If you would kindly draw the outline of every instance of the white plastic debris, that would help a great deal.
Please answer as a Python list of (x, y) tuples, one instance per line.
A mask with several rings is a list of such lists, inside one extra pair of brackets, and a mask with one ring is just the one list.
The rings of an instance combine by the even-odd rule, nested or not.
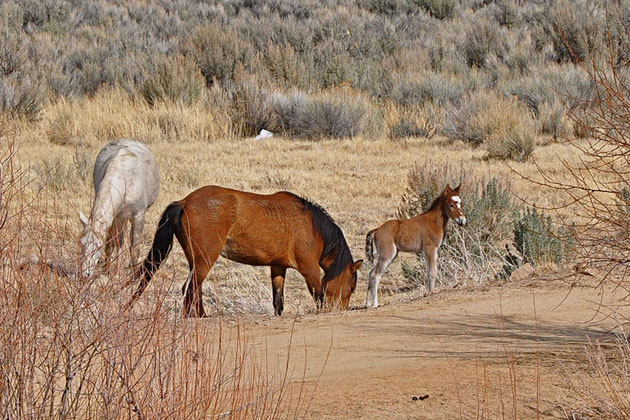
[(263, 129), (262, 129), (259, 134), (255, 138), (255, 140), (259, 140), (272, 137), (273, 135), (273, 133), (267, 130)]

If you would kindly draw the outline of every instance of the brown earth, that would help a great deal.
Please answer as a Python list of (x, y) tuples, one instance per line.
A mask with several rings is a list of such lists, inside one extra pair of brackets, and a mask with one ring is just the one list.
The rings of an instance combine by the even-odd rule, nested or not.
[[(586, 369), (585, 353), (588, 341), (598, 340), (608, 347), (614, 343), (612, 332), (617, 324), (611, 313), (617, 311), (627, 318), (629, 311), (621, 300), (625, 295), (622, 290), (610, 288), (570, 287), (563, 282), (537, 281), (518, 285), (485, 287), (472, 290), (442, 291), (430, 297), (406, 303), (385, 306), (374, 310), (357, 309), (343, 313), (308, 315), (296, 318), (268, 319), (244, 322), (250, 347), (265, 353), (270, 365), (277, 364), (278, 372), (288, 366), (286, 398), (301, 406), (295, 417), (318, 419), (352, 419), (536, 418), (537, 410), (542, 418), (565, 417), (562, 409), (571, 410), (580, 404), (566, 380)], [(278, 382), (283, 378), (281, 373), (274, 379)]]

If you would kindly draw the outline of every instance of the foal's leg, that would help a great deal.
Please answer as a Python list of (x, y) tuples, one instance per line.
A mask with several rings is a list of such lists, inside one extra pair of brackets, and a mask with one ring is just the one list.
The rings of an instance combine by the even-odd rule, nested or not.
[(393, 241), (386, 243), (381, 243), (377, 241), (375, 243), (378, 253), (378, 260), (376, 265), (372, 269), (369, 274), (368, 287), (366, 299), (366, 308), (374, 308), (378, 307), (378, 287), (381, 278), (392, 261), (396, 258), (397, 250)]
[(438, 246), (433, 246), (424, 248), (427, 265), (427, 278), (425, 296), (430, 294), (434, 288), (435, 284), (435, 280), (437, 276), (437, 254)]
[(284, 283), (286, 271), (286, 267), (276, 266), (271, 266), (272, 289), (273, 291), (273, 302), (275, 313), (278, 316), (282, 314), (283, 310), (283, 297)]

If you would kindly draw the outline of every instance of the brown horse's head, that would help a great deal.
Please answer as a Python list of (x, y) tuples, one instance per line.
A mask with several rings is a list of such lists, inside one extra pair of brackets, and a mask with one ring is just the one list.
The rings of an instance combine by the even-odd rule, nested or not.
[(461, 184), (454, 189), (451, 189), (449, 185), (447, 185), (443, 193), (444, 199), (444, 209), (448, 218), (455, 221), (458, 225), (463, 226), (465, 225), (467, 221), (462, 209), (462, 201), (459, 195)]
[(327, 282), (326, 291), (326, 299), (329, 307), (336, 307), (343, 310), (348, 309), (351, 296), (356, 287), (357, 279), (357, 273), (363, 262), (363, 260), (359, 260), (355, 262), (350, 261), (350, 262), (341, 272), (338, 276)]
[(324, 276), (322, 280), (325, 289), (326, 303), (331, 308), (348, 309), (350, 298), (356, 287), (357, 273), (362, 264), (362, 260), (354, 262), (351, 253), (344, 236), (340, 228), (322, 207), (305, 199), (298, 197), (306, 209), (311, 213), (314, 229), (319, 235), (323, 247), (319, 261), (320, 266), (324, 269)]

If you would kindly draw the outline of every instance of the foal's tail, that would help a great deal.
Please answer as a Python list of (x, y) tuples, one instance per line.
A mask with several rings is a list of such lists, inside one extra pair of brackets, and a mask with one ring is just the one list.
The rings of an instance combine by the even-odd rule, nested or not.
[(366, 235), (366, 247), (365, 249), (366, 257), (370, 263), (372, 263), (374, 259), (374, 235), (376, 231), (376, 229), (375, 229), (371, 231)]
[(155, 273), (168, 256), (172, 248), (173, 240), (173, 236), (181, 230), (181, 219), (184, 209), (184, 205), (182, 201), (171, 203), (164, 211), (159, 222), (158, 228), (155, 234), (152, 247), (139, 270), (135, 274), (136, 278), (140, 277), (140, 282), (137, 289), (127, 307), (132, 306), (136, 299), (140, 297)]

